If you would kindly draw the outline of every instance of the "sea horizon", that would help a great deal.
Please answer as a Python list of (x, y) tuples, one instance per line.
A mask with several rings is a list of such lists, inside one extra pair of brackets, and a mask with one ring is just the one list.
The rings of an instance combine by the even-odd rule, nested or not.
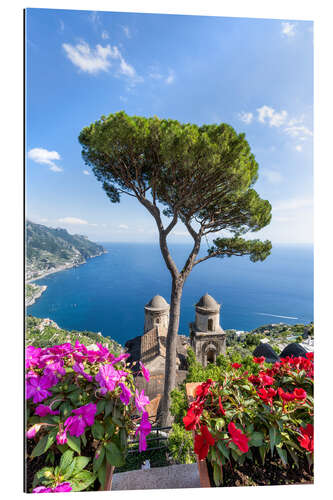
[[(27, 308), (27, 313), (37, 317), (50, 317), (61, 327), (70, 330), (86, 330), (100, 332), (124, 345), (127, 340), (143, 333), (144, 317), (144, 307), (154, 295), (162, 295), (170, 303), (171, 278), (161, 255), (158, 242), (100, 242), (108, 252), (90, 260), (81, 266), (58, 272), (39, 279), (34, 282), (48, 287), (36, 303)], [(274, 244), (271, 255), (263, 262), (251, 263), (248, 256), (209, 260), (196, 266), (185, 283), (182, 301), (179, 334), (189, 335), (189, 323), (195, 319), (195, 303), (208, 291), (221, 305), (221, 328), (249, 331), (262, 325), (281, 322), (289, 324), (306, 323), (313, 321), (313, 244)], [(183, 263), (191, 243), (170, 243), (170, 249), (178, 266)], [(207, 245), (202, 244), (201, 255), (205, 252)]]

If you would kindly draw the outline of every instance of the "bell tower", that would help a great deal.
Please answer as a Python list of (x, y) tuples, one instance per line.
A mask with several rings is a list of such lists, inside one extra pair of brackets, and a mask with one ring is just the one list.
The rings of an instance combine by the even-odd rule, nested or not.
[(195, 322), (190, 324), (190, 331), (191, 343), (197, 359), (203, 366), (207, 366), (208, 363), (215, 363), (217, 355), (226, 353), (226, 335), (220, 324), (220, 305), (207, 292), (198, 302), (195, 307), (196, 313)]

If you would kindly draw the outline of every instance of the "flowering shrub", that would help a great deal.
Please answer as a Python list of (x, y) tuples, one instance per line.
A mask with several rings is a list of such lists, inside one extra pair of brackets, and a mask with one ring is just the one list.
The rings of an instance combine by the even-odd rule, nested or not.
[(264, 370), (264, 358), (253, 358), (254, 363), (258, 365), (258, 373), (250, 375), (245, 371), (240, 363), (233, 363), (223, 372), (215, 382), (208, 379), (196, 388), (195, 397), (182, 420), (187, 431), (194, 431), (194, 450), (200, 460), (207, 458), (213, 468), (213, 474), (215, 485), (223, 484), (223, 467), (228, 461), (233, 464), (262, 460), (263, 465), (269, 453), (272, 457), (276, 453), (285, 466), (291, 459), (298, 467), (300, 457), (306, 456), (311, 466), (313, 457), (313, 353), (308, 353), (306, 358), (285, 358)]
[[(125, 461), (129, 437), (135, 435), (139, 437), (139, 451), (146, 450), (146, 436), (150, 433), (151, 427), (146, 409), (149, 399), (145, 396), (144, 391), (138, 392), (134, 385), (133, 372), (125, 361), (129, 354), (122, 354), (117, 357), (99, 343), (96, 350), (89, 350), (77, 341), (74, 345), (67, 343), (46, 348), (36, 348), (30, 345), (26, 351), (27, 438), (35, 441), (35, 445), (31, 453), (31, 458), (38, 457), (44, 454), (47, 461), (53, 464), (57, 456), (61, 454), (59, 466), (52, 468), (44, 468), (36, 473), (33, 486), (35, 492), (80, 491), (85, 489), (98, 479), (103, 489), (110, 466), (122, 466)], [(144, 377), (149, 381), (149, 371), (141, 364), (141, 370)], [(88, 452), (89, 456), (81, 456), (81, 448)], [(89, 464), (89, 470), (81, 470)], [(73, 451), (78, 455), (73, 458)]]

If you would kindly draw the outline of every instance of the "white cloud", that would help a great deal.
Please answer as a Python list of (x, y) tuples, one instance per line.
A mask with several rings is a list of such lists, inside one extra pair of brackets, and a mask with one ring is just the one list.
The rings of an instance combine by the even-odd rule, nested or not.
[(68, 44), (63, 44), (63, 47), (68, 57), (74, 65), (78, 67), (82, 70), (91, 74), (96, 74), (101, 71), (108, 71), (111, 66), (111, 60), (119, 62), (118, 72), (130, 78), (135, 82), (142, 81), (142, 78), (137, 75), (135, 70), (131, 65), (126, 62), (117, 46), (111, 47), (109, 44), (104, 47), (99, 44), (96, 45), (95, 49), (90, 48), (89, 44), (84, 41), (82, 41), (75, 46)]
[(128, 26), (122, 26), (123, 31), (125, 35), (127, 38), (131, 38), (131, 35), (130, 30)]
[(312, 207), (313, 205), (313, 200), (310, 198), (298, 198), (300, 199), (294, 198), (296, 199), (282, 200), (274, 204), (273, 205), (273, 210), (278, 212), (285, 211), (295, 210)]
[(101, 45), (97, 44), (95, 49), (91, 49), (89, 45), (84, 41), (82, 41), (75, 46), (65, 43), (62, 45), (68, 57), (74, 65), (78, 67), (82, 70), (92, 74), (101, 71), (108, 71), (111, 64), (109, 59), (117, 59), (120, 55), (118, 48), (116, 46), (112, 47), (109, 45), (102, 47)]
[[(264, 104), (261, 108), (257, 108), (258, 116), (258, 121), (262, 123), (268, 123), (270, 125), (268, 126), (280, 127), (286, 120), (288, 115), (287, 111), (283, 110), (280, 112), (275, 111), (274, 108), (272, 108)], [(267, 122), (266, 121), (267, 118)]]
[(83, 174), (86, 175), (90, 175), (90, 172), (87, 170), (83, 170)]
[(50, 170), (57, 172), (63, 171), (63, 169), (55, 164), (53, 160), (60, 160), (61, 158), (57, 151), (50, 151), (46, 149), (42, 148), (32, 148), (28, 153), (28, 157), (35, 162), (41, 164), (45, 164), (49, 166)]
[(283, 179), (282, 175), (278, 171), (274, 170), (263, 170), (261, 174), (263, 178), (267, 180), (269, 183), (276, 184), (280, 183)]
[(109, 35), (107, 31), (105, 29), (101, 34), (102, 39), (109, 39)]
[(175, 78), (174, 72), (173, 70), (169, 70), (169, 74), (167, 78), (165, 79), (165, 83), (170, 84), (172, 84), (174, 82)]
[(290, 125), (290, 121), (287, 126), (284, 130), (287, 134), (291, 136), (299, 139), (303, 141), (308, 137), (313, 136), (312, 132), (309, 128), (304, 125)]
[(249, 112), (242, 112), (238, 114), (239, 119), (244, 123), (246, 124), (250, 124), (252, 122), (253, 118), (253, 113)]
[(62, 224), (79, 225), (88, 225), (88, 222), (85, 220), (79, 218), (73, 217), (65, 217), (63, 218), (56, 219), (58, 220), (56, 221)]
[(161, 73), (155, 72), (150, 72), (148, 76), (153, 79), (159, 80), (163, 78), (163, 75)]
[(125, 224), (121, 224), (117, 227), (120, 229), (128, 230), (129, 228), (129, 226)]
[(295, 148), (296, 151), (301, 152), (303, 148), (302, 149), (302, 145), (296, 145)]
[(290, 38), (294, 37), (296, 33), (295, 28), (296, 28), (296, 24), (294, 23), (286, 22), (282, 22), (281, 25), (281, 32), (283, 36)]

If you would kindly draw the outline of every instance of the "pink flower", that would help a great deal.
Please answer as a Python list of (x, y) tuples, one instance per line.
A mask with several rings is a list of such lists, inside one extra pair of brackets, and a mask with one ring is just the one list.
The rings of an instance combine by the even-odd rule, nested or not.
[(47, 415), (57, 415), (60, 413), (59, 410), (53, 411), (50, 406), (49, 406), (41, 404), (37, 406), (35, 410), (35, 414), (41, 417), (43, 417)]
[(66, 373), (65, 369), (63, 368), (64, 362), (63, 360), (59, 360), (49, 363), (47, 363), (45, 368), (44, 370), (44, 374), (47, 375), (57, 375), (57, 374), (61, 375), (65, 375)]
[(57, 444), (62, 445), (67, 443), (67, 432), (61, 428), (57, 434), (56, 437)]
[(94, 417), (96, 413), (97, 409), (97, 405), (93, 403), (89, 403), (75, 410), (72, 410), (72, 413), (76, 416), (71, 416), (67, 418), (64, 424), (65, 426), (65, 430), (69, 432), (70, 435), (78, 437), (84, 433), (85, 427), (94, 425)]
[(139, 432), (139, 451), (141, 452), (146, 450), (147, 449), (146, 436), (150, 433), (151, 429), (151, 425), (148, 418), (148, 414), (147, 412), (143, 412), (140, 424), (135, 433), (136, 436)]
[(41, 348), (36, 348), (33, 346), (28, 346), (26, 350), (26, 368), (28, 369), (32, 367), (37, 365), (39, 361), (40, 354), (42, 350)]
[(33, 403), (38, 403), (42, 401), (53, 394), (47, 390), (50, 386), (50, 381), (47, 376), (43, 375), (42, 377), (32, 377), (27, 380), (26, 393), (26, 398), (28, 399), (33, 398)]
[(144, 406), (150, 403), (150, 402), (148, 397), (144, 395), (144, 391), (143, 389), (139, 395), (139, 393), (137, 389), (136, 388), (135, 399), (135, 404), (137, 409), (139, 413), (141, 413), (145, 411), (144, 407), (146, 407)]
[(88, 374), (84, 371), (84, 367), (83, 363), (76, 362), (72, 367), (74, 371), (81, 375), (87, 380), (90, 382), (93, 380), (92, 376)]
[(124, 359), (126, 359), (131, 356), (130, 355), (129, 353), (123, 353), (118, 356), (119, 357), (114, 357), (114, 356), (111, 352), (109, 358), (109, 359), (112, 364), (118, 363), (119, 362)]
[(56, 355), (65, 356), (71, 353), (73, 350), (74, 349), (71, 343), (65, 343), (63, 344), (57, 345), (47, 348), (48, 352), (49, 352)]
[(121, 386), (122, 392), (120, 395), (120, 400), (126, 405), (128, 405), (131, 397), (132, 395), (131, 391), (129, 389), (124, 383), (120, 382), (119, 385), (120, 388)]
[(55, 487), (52, 491), (53, 492), (68, 492), (72, 491), (72, 487), (70, 483), (71, 482), (63, 482)]
[(147, 382), (149, 382), (150, 378), (150, 374), (149, 370), (145, 367), (141, 361), (139, 362), (142, 373), (142, 375), (143, 375)]
[(53, 490), (51, 488), (42, 486), (37, 486), (39, 487), (34, 488), (32, 492), (33, 493), (51, 493)]
[(96, 380), (100, 385), (100, 387), (107, 389), (109, 391), (113, 391), (115, 388), (116, 384), (119, 380), (121, 377), (121, 373), (115, 369), (112, 365), (113, 364), (107, 364), (101, 366), (98, 373), (95, 378)]
[(30, 427), (26, 433), (26, 437), (29, 439), (30, 439), (34, 438), (36, 434), (42, 426), (42, 424), (35, 424), (31, 427)]

